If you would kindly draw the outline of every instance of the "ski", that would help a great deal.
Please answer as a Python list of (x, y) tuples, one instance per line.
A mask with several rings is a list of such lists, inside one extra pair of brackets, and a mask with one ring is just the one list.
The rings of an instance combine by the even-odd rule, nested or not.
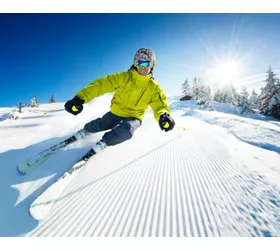
[(73, 136), (69, 138), (50, 147), (39, 153), (38, 153), (32, 157), (31, 157), (25, 161), (22, 162), (17, 165), (17, 169), (19, 173), (23, 175), (28, 173), (35, 168), (44, 162), (51, 156), (61, 149), (74, 142), (77, 140), (75, 136)]
[(58, 200), (62, 199), (61, 195), (70, 182), (72, 181), (81, 169), (88, 161), (92, 156), (96, 154), (94, 150), (92, 149), (91, 149), (76, 163), (70, 168), (60, 177), (53, 183), (45, 191), (41, 193), (35, 201), (31, 204), (29, 208), (29, 212), (32, 217), (37, 220), (41, 220), (45, 218), (49, 213), (51, 209)]

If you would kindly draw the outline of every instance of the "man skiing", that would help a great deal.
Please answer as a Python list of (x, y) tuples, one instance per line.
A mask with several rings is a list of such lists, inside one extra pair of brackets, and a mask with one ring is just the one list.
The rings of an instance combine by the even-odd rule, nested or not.
[(88, 103), (95, 98), (109, 92), (115, 92), (111, 102), (111, 110), (102, 117), (85, 124), (84, 128), (78, 131), (74, 136), (78, 139), (90, 134), (106, 130), (110, 130), (103, 135), (102, 139), (93, 145), (92, 149), (97, 153), (106, 147), (116, 145), (125, 141), (131, 139), (136, 129), (141, 126), (145, 111), (151, 106), (156, 120), (159, 124), (160, 128), (166, 132), (172, 130), (175, 124), (174, 120), (170, 117), (170, 109), (167, 103), (166, 96), (158, 84), (154, 81), (153, 72), (155, 66), (156, 60), (155, 54), (149, 49), (141, 48), (136, 52), (133, 63), (129, 70), (125, 72), (120, 72), (96, 79), (85, 87), (74, 96), (74, 98), (66, 102), (64, 106), (67, 112), (77, 115), (83, 111), (83, 104)]

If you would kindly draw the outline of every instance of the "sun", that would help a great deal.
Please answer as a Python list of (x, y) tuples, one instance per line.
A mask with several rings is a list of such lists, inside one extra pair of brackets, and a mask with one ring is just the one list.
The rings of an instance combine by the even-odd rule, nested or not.
[(215, 65), (211, 71), (212, 79), (214, 81), (220, 85), (225, 85), (229, 84), (234, 83), (236, 79), (237, 79), (241, 72), (241, 70), (240, 63), (236, 62), (219, 62), (219, 63)]

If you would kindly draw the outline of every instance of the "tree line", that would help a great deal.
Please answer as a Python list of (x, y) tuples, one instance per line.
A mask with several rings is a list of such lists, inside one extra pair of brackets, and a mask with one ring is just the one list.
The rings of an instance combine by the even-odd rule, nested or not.
[(240, 108), (240, 114), (244, 115), (248, 113), (259, 113), (266, 116), (270, 116), (275, 118), (280, 119), (280, 82), (279, 78), (276, 78), (276, 74), (271, 70), (271, 67), (269, 67), (266, 78), (259, 94), (258, 95), (254, 88), (250, 94), (245, 86), (239, 93), (233, 85), (226, 85), (215, 89), (215, 93), (212, 93), (210, 87), (204, 84), (200, 78), (194, 78), (192, 84), (186, 79), (181, 88), (182, 92), (182, 100), (191, 99), (197, 100), (197, 104), (203, 104), (208, 105), (211, 101), (215, 101), (221, 103), (228, 103), (232, 105)]
[[(39, 107), (40, 104), (37, 99), (35, 95), (31, 100), (27, 103), (22, 104), (21, 102), (18, 104), (16, 104), (16, 107), (18, 107), (20, 113), (22, 113), (22, 108), (25, 107), (31, 107), (29, 108)], [(54, 103), (56, 102), (54, 98), (54, 96), (53, 94), (49, 100), (49, 103)]]

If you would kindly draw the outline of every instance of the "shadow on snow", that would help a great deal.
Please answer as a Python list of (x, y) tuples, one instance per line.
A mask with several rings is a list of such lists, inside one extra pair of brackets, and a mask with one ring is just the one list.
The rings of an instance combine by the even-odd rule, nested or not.
[[(30, 157), (55, 144), (67, 138), (68, 137), (62, 137), (58, 138), (52, 138), (29, 146), (23, 149), (10, 150), (0, 154), (0, 165), (1, 169), (0, 182), (0, 188), (2, 195), (1, 199), (0, 228), (0, 237), (22, 236), (31, 231), (38, 225), (38, 221), (34, 220), (31, 216), (28, 216), (28, 210), (30, 205), (38, 196), (44, 190), (85, 154), (89, 147), (85, 145), (81, 146), (80, 141), (75, 142), (80, 147), (72, 148), (70, 147), (66, 150), (61, 150), (51, 157), (48, 160), (26, 175), (20, 175), (17, 170), (17, 164), (22, 161), (26, 160)], [(25, 183), (29, 183), (46, 177), (51, 178), (36, 189), (32, 191), (32, 183), (21, 195), (19, 192), (14, 186)], [(89, 140), (94, 141), (96, 137), (91, 136)], [(24, 199), (18, 202), (20, 195)]]

